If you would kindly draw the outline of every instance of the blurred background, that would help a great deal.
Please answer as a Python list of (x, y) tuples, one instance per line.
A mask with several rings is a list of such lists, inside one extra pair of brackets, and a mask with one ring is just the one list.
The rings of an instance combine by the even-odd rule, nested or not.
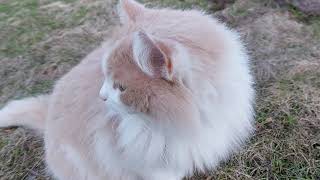
[[(200, 174), (191, 178), (197, 180), (224, 179), (320, 179), (320, 0), (139, 0), (151, 7), (157, 6), (184, 9), (194, 8), (202, 9), (216, 17), (241, 34), (252, 60), (252, 71), (256, 79), (257, 100), (256, 109), (257, 113), (256, 120), (257, 133), (244, 149), (214, 171), (210, 170), (205, 174)], [(116, 0), (0, 0), (0, 108), (9, 100), (21, 98), (27, 96), (50, 92), (55, 81), (73, 67), (87, 54), (101, 43), (118, 23), (115, 8)], [(51, 179), (46, 173), (43, 158), (43, 143), (41, 137), (24, 128), (0, 130), (0, 180), (18, 180), (22, 179), (33, 180)]]

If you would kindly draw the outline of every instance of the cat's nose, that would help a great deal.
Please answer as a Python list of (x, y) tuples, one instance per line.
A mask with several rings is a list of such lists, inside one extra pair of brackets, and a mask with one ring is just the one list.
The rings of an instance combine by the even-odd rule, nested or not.
[(100, 93), (100, 97), (103, 101), (107, 101), (108, 98), (105, 96), (101, 94)]
[(107, 101), (107, 98), (106, 97), (102, 97), (100, 96), (103, 101)]
[(104, 88), (101, 88), (100, 92), (99, 93), (100, 98), (104, 101), (107, 101), (108, 97), (106, 92), (105, 92)]

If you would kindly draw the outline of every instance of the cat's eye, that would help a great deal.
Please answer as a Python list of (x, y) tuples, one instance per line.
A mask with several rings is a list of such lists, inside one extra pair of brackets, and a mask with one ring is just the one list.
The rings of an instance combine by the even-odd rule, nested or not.
[(114, 83), (113, 87), (114, 89), (118, 89), (122, 92), (126, 90), (126, 87), (123, 85), (118, 83)]
[(121, 92), (125, 91), (126, 89), (123, 85), (119, 85), (118, 88)]

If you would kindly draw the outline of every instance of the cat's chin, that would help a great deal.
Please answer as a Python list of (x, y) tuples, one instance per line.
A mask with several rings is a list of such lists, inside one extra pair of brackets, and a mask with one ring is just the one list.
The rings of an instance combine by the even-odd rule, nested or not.
[(164, 131), (166, 131), (173, 128), (171, 127), (175, 127), (171, 124), (172, 123), (168, 124), (168, 119), (170, 118), (162, 117), (164, 118), (160, 121), (142, 112), (137, 111), (134, 109), (124, 104), (111, 101), (105, 103), (108, 113), (108, 115), (112, 117), (116, 117), (117, 121), (124, 123), (128, 122), (141, 125), (142, 126), (148, 127), (152, 129), (162, 130), (167, 129)]
[(105, 102), (105, 107), (109, 113), (110, 112), (120, 114), (130, 113), (130, 111), (124, 104), (112, 101), (113, 100), (108, 100), (106, 101)]
[(105, 106), (106, 107), (108, 112), (122, 118), (129, 116), (146, 116), (143, 113), (139, 112), (128, 106), (120, 102), (106, 101)]

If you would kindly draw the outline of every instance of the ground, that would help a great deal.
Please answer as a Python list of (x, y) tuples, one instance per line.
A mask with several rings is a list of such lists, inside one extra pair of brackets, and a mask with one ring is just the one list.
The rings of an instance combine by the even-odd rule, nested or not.
[[(256, 116), (256, 134), (241, 151), (225, 162), (217, 170), (209, 170), (204, 174), (199, 174), (191, 178), (199, 180), (210, 179), (320, 179), (320, 17), (314, 14), (309, 14), (284, 0), (225, 0), (226, 4), (217, 3), (213, 0), (142, 0), (150, 6), (162, 6), (185, 9), (190, 8), (202, 9), (218, 18), (229, 26), (240, 32), (247, 47), (252, 61), (252, 71), (255, 76), (256, 82), (255, 87), (257, 91)], [(10, 100), (50, 92), (55, 81), (81, 60), (85, 55), (98, 46), (118, 22), (114, 7), (117, 1), (111, 0), (0, 0), (0, 107)], [(25, 128), (0, 129), (0, 180), (37, 179), (49, 179), (43, 160), (43, 143), (40, 136)]]

